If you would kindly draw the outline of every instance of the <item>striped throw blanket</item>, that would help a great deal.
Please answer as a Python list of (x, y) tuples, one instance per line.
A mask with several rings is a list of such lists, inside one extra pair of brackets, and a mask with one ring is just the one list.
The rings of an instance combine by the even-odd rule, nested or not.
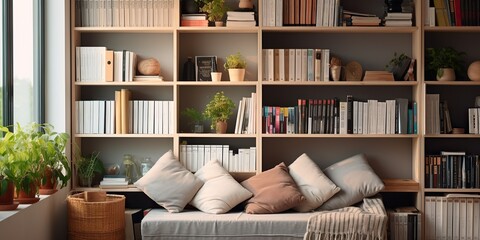
[(311, 217), (308, 222), (307, 229), (303, 240), (386, 240), (387, 224), (388, 218), (382, 200), (379, 198), (365, 198), (359, 207), (347, 207), (330, 211), (319, 212), (319, 214)]

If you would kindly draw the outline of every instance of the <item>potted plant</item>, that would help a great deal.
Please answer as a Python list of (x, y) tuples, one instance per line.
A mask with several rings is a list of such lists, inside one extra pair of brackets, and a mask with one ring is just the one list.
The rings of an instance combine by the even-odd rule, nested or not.
[(192, 132), (197, 133), (203, 133), (203, 122), (205, 119), (204, 115), (199, 111), (194, 108), (185, 108), (181, 113), (182, 115), (186, 117), (190, 120), (189, 124), (193, 126), (192, 131)]
[(40, 194), (46, 195), (51, 194), (57, 191), (57, 185), (59, 184), (61, 189), (66, 186), (71, 177), (71, 170), (68, 158), (65, 153), (65, 148), (69, 137), (67, 133), (59, 133), (53, 131), (53, 126), (49, 124), (42, 124), (44, 125), (39, 125), (43, 131), (38, 135), (39, 146), (43, 146), (40, 149), (41, 157), (43, 161), (44, 170), (40, 186)]
[(235, 107), (234, 103), (229, 97), (225, 96), (223, 91), (216, 93), (213, 98), (206, 106), (204, 113), (205, 117), (211, 119), (211, 129), (215, 129), (217, 133), (226, 133), (227, 127), (227, 121), (232, 114)]
[(95, 183), (95, 177), (102, 177), (105, 171), (102, 163), (98, 157), (100, 152), (94, 152), (86, 156), (82, 156), (78, 150), (75, 155), (74, 162), (78, 178), (79, 186), (82, 187), (92, 187)]
[(390, 72), (393, 74), (394, 78), (395, 81), (399, 81), (404, 80), (404, 77), (407, 72), (410, 65), (411, 59), (410, 57), (403, 53), (399, 54), (396, 53), (398, 52), (394, 52), (394, 56), (393, 57), (386, 66), (385, 68)]
[(0, 126), (1, 132), (2, 130), (4, 136), (0, 140), (0, 211), (14, 210), (18, 207), (19, 203), (14, 201), (14, 184), (17, 180), (17, 177), (12, 170), (12, 166), (11, 159), (7, 157), (6, 153), (10, 152), (14, 145), (13, 133), (9, 131), (7, 127)]
[(226, 5), (225, 4), (225, 0), (196, 0), (196, 2), (200, 4), (200, 11), (208, 14), (208, 20), (212, 22), (215, 22), (215, 26), (223, 26), (223, 22), (222, 20), (224, 16), (228, 9)]
[(436, 72), (436, 79), (440, 81), (453, 81), (456, 79), (455, 72), (461, 72), (463, 69), (463, 64), (464, 62), (463, 57), (465, 54), (464, 52), (460, 52), (451, 47), (444, 47), (440, 48), (426, 48), (426, 56), (427, 69)]
[(242, 54), (239, 52), (235, 53), (237, 54), (232, 54), (228, 56), (227, 56), (225, 64), (224, 62), (224, 67), (229, 73), (230, 81), (243, 81), (244, 79), (245, 73), (245, 69), (247, 65), (246, 61)]
[(35, 123), (30, 124), (24, 127), (17, 123), (14, 127), (14, 131), (12, 132), (7, 128), (1, 128), (5, 136), (3, 140), (4, 142), (7, 137), (11, 144), (3, 149), (2, 148), (1, 153), (4, 159), (9, 165), (9, 172), (10, 178), (14, 180), (16, 199), (19, 203), (30, 204), (39, 201), (37, 195), (40, 182), (43, 174), (44, 164), (40, 150), (43, 147), (38, 140), (39, 132), (39, 124)]

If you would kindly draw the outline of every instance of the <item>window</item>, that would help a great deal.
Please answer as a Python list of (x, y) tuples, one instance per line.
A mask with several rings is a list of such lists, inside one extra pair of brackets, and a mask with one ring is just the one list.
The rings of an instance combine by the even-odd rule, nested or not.
[(43, 28), (42, 23), (43, 1), (19, 0), (4, 0), (1, 11), (2, 13), (2, 67), (1, 71), (3, 75), (2, 88), (2, 121), (3, 125), (10, 125), (17, 122), (23, 125), (33, 121), (39, 122), (43, 122), (43, 76), (43, 69), (42, 65), (43, 59)]

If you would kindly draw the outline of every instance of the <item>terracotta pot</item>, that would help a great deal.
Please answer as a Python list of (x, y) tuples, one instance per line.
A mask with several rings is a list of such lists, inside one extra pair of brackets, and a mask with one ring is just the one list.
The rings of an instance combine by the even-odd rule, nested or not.
[(6, 191), (2, 194), (0, 196), (0, 205), (9, 205), (13, 204), (14, 194), (14, 186), (13, 182), (9, 181), (7, 185), (7, 187)]
[(56, 178), (52, 179), (53, 171), (49, 168), (48, 167), (45, 171), (44, 182), (45, 183), (40, 185), (39, 193), (42, 195), (50, 195), (56, 192), (57, 190), (58, 181)]
[(39, 198), (36, 197), (37, 193), (37, 189), (38, 185), (34, 183), (31, 183), (30, 186), (29, 190), (27, 193), (26, 191), (22, 189), (19, 192), (18, 190), (18, 194), (15, 198), (15, 201), (17, 201), (22, 204), (31, 204), (35, 203), (39, 201)]
[(225, 121), (217, 121), (216, 126), (216, 133), (218, 133), (222, 134), (226, 133), (227, 129), (227, 122)]
[(216, 27), (220, 27), (224, 26), (224, 25), (223, 21), (215, 21), (215, 25)]

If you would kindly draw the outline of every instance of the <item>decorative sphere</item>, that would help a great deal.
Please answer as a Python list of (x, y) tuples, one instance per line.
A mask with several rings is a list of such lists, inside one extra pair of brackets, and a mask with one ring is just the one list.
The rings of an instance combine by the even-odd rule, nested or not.
[(139, 62), (137, 66), (138, 72), (143, 75), (147, 75), (151, 76), (156, 75), (160, 75), (160, 63), (154, 58), (148, 58), (150, 59), (146, 59)]
[(467, 73), (470, 80), (475, 81), (480, 81), (480, 60), (478, 60), (473, 62), (469, 65)]

